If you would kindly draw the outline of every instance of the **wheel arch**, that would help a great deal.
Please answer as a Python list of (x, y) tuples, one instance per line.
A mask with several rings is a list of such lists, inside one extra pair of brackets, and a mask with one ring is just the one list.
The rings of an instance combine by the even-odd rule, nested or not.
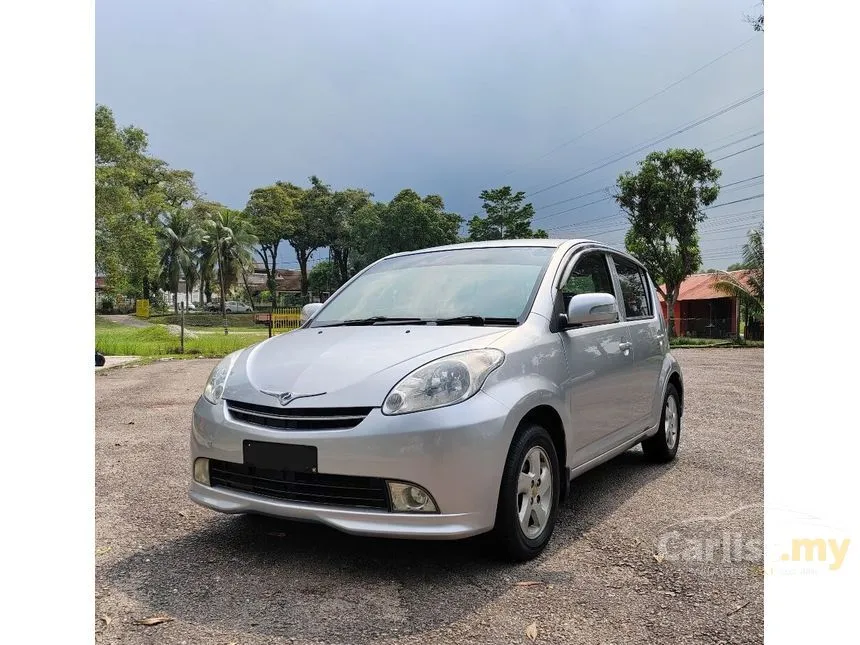
[[(567, 444), (564, 423), (560, 414), (552, 405), (544, 403), (533, 406), (525, 411), (517, 426), (517, 432), (523, 427), (531, 423), (541, 426), (548, 432), (555, 448), (559, 466), (560, 488), (561, 493), (559, 502), (563, 502), (568, 497), (570, 480), (570, 471), (567, 465)], [(511, 438), (511, 445), (513, 445), (514, 438)]]
[(673, 370), (670, 374), (667, 383), (673, 385), (678, 393), (679, 415), (683, 416), (684, 404), (684, 399), (683, 380), (679, 371)]

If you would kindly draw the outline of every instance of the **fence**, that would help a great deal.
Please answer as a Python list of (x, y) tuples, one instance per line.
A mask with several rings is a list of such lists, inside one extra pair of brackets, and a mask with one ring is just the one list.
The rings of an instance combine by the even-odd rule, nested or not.
[(283, 308), (276, 308), (270, 311), (255, 314), (254, 318), (255, 324), (263, 324), (268, 326), (270, 336), (273, 334), (296, 329), (300, 326), (301, 307), (285, 307)]
[(732, 319), (728, 318), (680, 318), (675, 321), (680, 323), (680, 336), (695, 338), (723, 339), (730, 338), (736, 334)]

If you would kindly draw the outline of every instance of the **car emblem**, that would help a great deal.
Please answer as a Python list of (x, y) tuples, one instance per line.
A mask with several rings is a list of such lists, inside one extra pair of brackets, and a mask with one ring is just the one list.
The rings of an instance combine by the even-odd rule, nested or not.
[(326, 394), (325, 392), (306, 394), (297, 394), (290, 392), (279, 392), (263, 390), (259, 390), (264, 394), (271, 396), (276, 397), (281, 405), (284, 406), (288, 405), (292, 401), (301, 398), (305, 398), (319, 396)]

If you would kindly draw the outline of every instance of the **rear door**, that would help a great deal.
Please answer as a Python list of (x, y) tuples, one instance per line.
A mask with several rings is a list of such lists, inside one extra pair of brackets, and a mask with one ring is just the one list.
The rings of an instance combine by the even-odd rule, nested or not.
[(655, 401), (661, 394), (658, 387), (667, 341), (661, 320), (652, 283), (646, 271), (636, 263), (618, 254), (610, 254), (615, 279), (620, 296), (619, 302), (624, 320), (623, 324), (632, 343), (631, 353), (633, 365), (625, 385), (633, 412), (641, 430), (653, 424), (652, 414), (656, 408)]
[[(573, 427), (573, 455), (572, 464), (576, 466), (604, 453), (619, 442), (620, 438), (635, 419), (636, 412), (631, 406), (631, 399), (627, 391), (632, 363), (629, 332), (625, 324), (620, 320), (614, 323), (564, 329), (560, 333), (568, 368), (568, 380), (565, 384)], [(560, 309), (566, 311), (571, 298), (576, 294), (601, 292), (613, 294), (621, 307), (607, 256), (603, 250), (593, 250), (574, 258), (575, 263), (565, 269), (560, 290), (563, 303)]]

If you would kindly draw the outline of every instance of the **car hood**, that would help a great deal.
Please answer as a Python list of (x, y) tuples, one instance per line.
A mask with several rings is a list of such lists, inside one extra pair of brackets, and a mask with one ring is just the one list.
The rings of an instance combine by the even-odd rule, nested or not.
[(466, 326), (376, 325), (300, 329), (272, 338), (246, 350), (239, 356), (228, 380), (224, 398), (266, 405), (278, 405), (272, 393), (290, 392), (295, 396), (313, 394), (318, 396), (297, 399), (291, 407), (379, 407), (391, 388), (408, 373), (433, 359), (463, 350), (487, 347), (513, 329), (509, 328)]

